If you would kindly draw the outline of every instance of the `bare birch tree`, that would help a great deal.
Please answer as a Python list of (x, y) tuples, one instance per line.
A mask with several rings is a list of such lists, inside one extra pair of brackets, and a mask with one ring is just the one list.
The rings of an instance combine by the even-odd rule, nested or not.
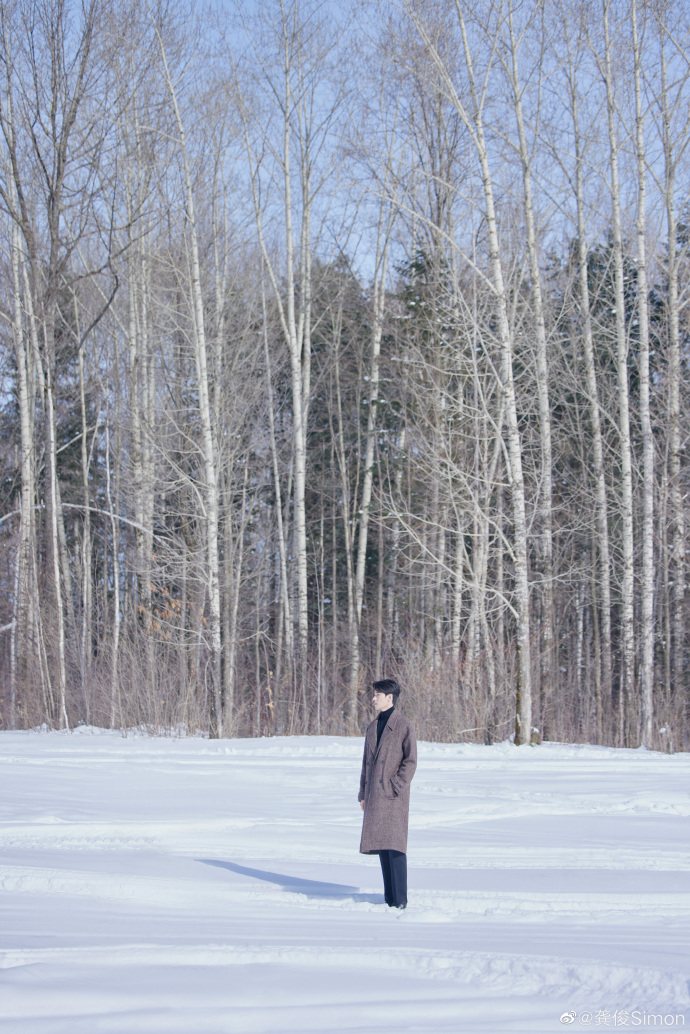
[(611, 7), (610, 0), (603, 0), (603, 54), (598, 57), (606, 92), (612, 231), (612, 247), (614, 274), (615, 328), (618, 386), (618, 421), (621, 473), (622, 571), (621, 598), (621, 665), (619, 711), (619, 743), (627, 742), (626, 733), (630, 730), (633, 718), (635, 677), (634, 658), (634, 563), (632, 463), (630, 429), (630, 410), (628, 372), (628, 339), (626, 330), (623, 243), (621, 220), (621, 193), (619, 169), (620, 142), (617, 121), (616, 88), (613, 76), (612, 38), (610, 21)]
[(176, 85), (171, 73), (165, 43), (160, 29), (156, 26), (156, 34), (159, 42), (161, 65), (173, 108), (178, 134), (183, 173), (189, 241), (190, 281), (193, 316), (192, 322), (199, 402), (199, 414), (201, 429), (201, 448), (205, 473), (204, 496), (204, 511), (208, 570), (210, 665), (212, 684), (211, 690), (213, 702), (212, 734), (223, 737), (224, 710), (221, 674), (221, 622), (219, 544), (219, 497), (216, 446), (213, 439), (206, 326), (201, 283), (201, 270), (194, 193), (186, 132), (179, 103)]
[(490, 159), (483, 116), (487, 88), (492, 72), (493, 58), (491, 52), (481, 80), (477, 76), (465, 17), (461, 5), (455, 4), (460, 32), (471, 107), (466, 106), (457, 90), (451, 74), (444, 64), (425, 25), (415, 11), (410, 8), (410, 14), (442, 77), (446, 89), (471, 139), (480, 168), (484, 199), (484, 216), (487, 226), (490, 275), (487, 279), (495, 299), (500, 355), (502, 389), (505, 397), (508, 455), (508, 471), (513, 509), (515, 585), (518, 665), (516, 697), (516, 743), (530, 742), (532, 726), (532, 688), (527, 526), (522, 456), (513, 368), (513, 344), (511, 336), (508, 295), (501, 256), (501, 248)]

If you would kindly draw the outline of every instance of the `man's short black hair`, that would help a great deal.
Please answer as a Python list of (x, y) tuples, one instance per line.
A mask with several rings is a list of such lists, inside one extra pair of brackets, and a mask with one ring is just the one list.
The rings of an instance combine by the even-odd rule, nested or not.
[(401, 688), (397, 681), (393, 679), (384, 679), (379, 681), (374, 682), (373, 685), (375, 692), (379, 692), (385, 695), (393, 695), (393, 702), (395, 705), (401, 692)]

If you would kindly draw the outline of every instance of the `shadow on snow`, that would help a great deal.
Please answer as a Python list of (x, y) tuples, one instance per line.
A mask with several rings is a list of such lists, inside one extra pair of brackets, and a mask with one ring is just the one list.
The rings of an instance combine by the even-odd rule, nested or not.
[(278, 885), (291, 892), (310, 896), (336, 898), (351, 898), (356, 901), (376, 904), (383, 903), (383, 895), (359, 893), (357, 887), (301, 878), (247, 867), (232, 862), (214, 859), (197, 859), (200, 863), (225, 869), (237, 874), (250, 877)]

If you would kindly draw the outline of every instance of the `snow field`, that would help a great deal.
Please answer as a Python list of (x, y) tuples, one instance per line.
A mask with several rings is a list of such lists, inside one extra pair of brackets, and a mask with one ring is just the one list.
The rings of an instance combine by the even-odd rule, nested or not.
[(410, 905), (402, 914), (383, 905), (378, 859), (358, 855), (361, 814), (356, 798), (363, 740), (332, 737), (221, 741), (123, 736), (87, 728), (72, 733), (0, 733), (0, 1034), (291, 1034), (295, 1032), (461, 1032), (560, 1031), (564, 1012), (577, 1012), (571, 1029), (616, 1029), (618, 1014), (665, 1015), (664, 1029), (690, 1028), (690, 756), (551, 744), (532, 747), (421, 744), (412, 794), (409, 849)]

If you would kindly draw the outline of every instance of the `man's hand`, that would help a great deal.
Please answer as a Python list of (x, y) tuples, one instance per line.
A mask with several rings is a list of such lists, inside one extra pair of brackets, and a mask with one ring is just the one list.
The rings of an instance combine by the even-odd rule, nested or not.
[(364, 801), (360, 801), (360, 803), (362, 811), (364, 811), (365, 806)]

